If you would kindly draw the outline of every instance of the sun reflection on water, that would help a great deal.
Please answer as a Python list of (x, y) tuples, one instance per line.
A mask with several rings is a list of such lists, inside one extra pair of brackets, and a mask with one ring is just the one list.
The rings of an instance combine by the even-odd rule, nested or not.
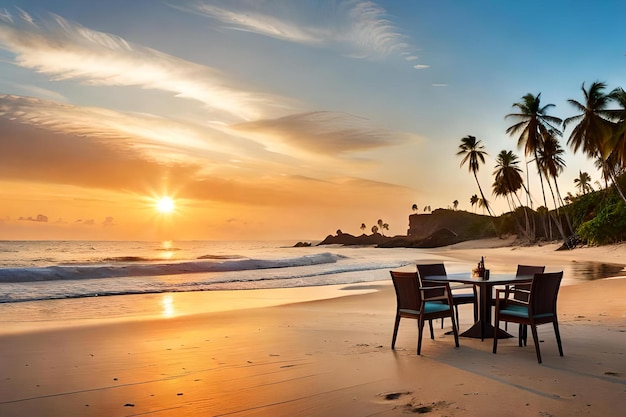
[(165, 260), (168, 260), (172, 258), (174, 254), (173, 243), (171, 240), (161, 241), (161, 248), (160, 257)]

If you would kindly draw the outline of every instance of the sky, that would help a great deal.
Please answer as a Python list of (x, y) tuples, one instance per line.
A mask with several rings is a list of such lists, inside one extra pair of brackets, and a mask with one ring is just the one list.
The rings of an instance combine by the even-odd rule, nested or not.
[[(497, 215), (508, 210), (506, 202), (491, 195), (495, 157), (502, 150), (512, 150), (519, 156), (537, 206), (542, 204), (535, 168), (506, 130), (514, 121), (505, 117), (526, 93), (541, 94), (541, 104), (555, 104), (549, 114), (563, 119), (576, 114), (567, 99), (583, 100), (581, 85), (604, 81), (610, 89), (626, 86), (626, 2), (607, 0), (591, 4), (581, 1), (416, 1), (112, 0), (0, 0), (0, 239), (185, 240), (320, 240), (338, 230), (358, 236), (364, 223), (368, 234), (379, 218), (389, 225), (386, 235), (405, 235), (414, 203), (419, 210), (453, 207), (481, 213), (469, 200), (478, 190), (475, 181), (456, 154), (461, 138), (470, 134), (481, 140), (488, 155), (477, 176)], [(572, 153), (566, 143), (570, 132), (565, 130), (562, 139), (567, 167), (558, 180), (562, 193), (575, 192), (574, 180), (582, 170), (598, 181), (601, 176), (586, 156)], [(163, 197), (170, 198), (174, 211), (162, 212), (156, 208)]]

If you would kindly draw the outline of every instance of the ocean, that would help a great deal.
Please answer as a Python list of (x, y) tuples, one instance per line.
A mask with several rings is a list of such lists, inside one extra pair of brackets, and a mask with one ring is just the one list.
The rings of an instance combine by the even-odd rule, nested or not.
[(0, 241), (0, 303), (117, 295), (193, 291), (279, 288), (367, 282), (388, 279), (388, 270), (417, 262), (424, 253), (419, 250), (403, 248), (383, 249), (372, 247), (315, 246), (295, 247), (292, 241), (221, 242), (217, 241), (147, 242), (143, 241)]

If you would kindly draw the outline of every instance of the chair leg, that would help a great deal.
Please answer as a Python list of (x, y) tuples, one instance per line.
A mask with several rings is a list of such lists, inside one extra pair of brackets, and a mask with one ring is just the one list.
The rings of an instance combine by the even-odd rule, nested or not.
[(451, 317), (452, 323), (452, 327), (455, 341), (455, 345), (458, 349), (459, 345), (458, 328), (458, 322), (455, 322), (455, 321), (454, 317)]
[(518, 329), (518, 343), (519, 347), (523, 347), (524, 341), (524, 328), (522, 324), (519, 324)]
[[(418, 340), (417, 351), (417, 355), (420, 355), (421, 353), (422, 336), (423, 334), (424, 320), (422, 315), (418, 320)], [(432, 323), (433, 322), (429, 321), (431, 328), (432, 330)]]
[(444, 318), (441, 318), (441, 329), (445, 328), (444, 327)]
[(392, 340), (391, 347), (393, 349), (395, 348), (395, 344), (400, 321), (400, 316), (401, 315), (397, 314), (396, 315), (393, 334)]
[(539, 340), (537, 332), (537, 329), (535, 324), (531, 324), (531, 329), (534, 341), (537, 356), (538, 362), (538, 363), (542, 363), (541, 355), (540, 353)]
[(555, 320), (553, 322), (554, 329), (557, 342), (557, 344), (560, 356), (562, 357), (563, 355), (563, 351), (562, 346), (558, 324), (556, 317), (555, 316)]
[(494, 321), (494, 328), (493, 347), (492, 351), (495, 355), (497, 352), (497, 343), (498, 339), (497, 335), (499, 326), (499, 310), (496, 308), (495, 316)]
[(432, 320), (429, 320), (429, 324), (430, 336), (433, 341), (434, 339), (434, 333), (433, 329)]
[[(459, 317), (458, 306), (455, 306), (456, 323), (456, 327), (458, 331), (459, 328)], [(454, 327), (454, 322), (453, 325)]]

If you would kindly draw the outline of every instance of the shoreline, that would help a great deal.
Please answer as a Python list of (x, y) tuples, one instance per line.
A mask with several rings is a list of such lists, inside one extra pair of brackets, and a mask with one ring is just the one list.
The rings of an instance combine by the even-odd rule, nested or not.
[[(349, 284), (313, 285), (300, 287), (261, 289), (210, 290), (114, 295), (43, 300), (0, 304), (0, 310), (5, 319), (0, 321), (0, 334), (34, 331), (40, 328), (71, 327), (136, 320), (167, 318), (197, 314), (276, 306), (286, 304), (331, 299), (353, 294), (366, 294), (386, 285), (391, 285), (387, 270), (380, 270), (380, 280)], [(528, 246), (517, 245), (515, 239), (490, 238), (463, 242), (445, 247), (418, 250), (429, 255), (431, 259), (423, 262), (444, 262), (449, 272), (461, 272), (484, 255), (486, 266), (496, 273), (513, 272), (516, 264), (546, 264), (546, 271), (564, 270), (565, 274), (562, 286), (585, 284), (586, 280), (572, 280), (568, 275), (594, 274), (626, 278), (626, 243), (597, 247), (587, 247), (558, 251), (559, 243)], [(601, 271), (593, 270), (587, 271), (585, 262), (597, 267), (602, 264), (623, 266), (622, 271), (616, 273), (619, 267)], [(414, 270), (414, 264), (396, 268), (400, 270)], [(106, 311), (106, 317), (102, 317), (102, 311)]]

